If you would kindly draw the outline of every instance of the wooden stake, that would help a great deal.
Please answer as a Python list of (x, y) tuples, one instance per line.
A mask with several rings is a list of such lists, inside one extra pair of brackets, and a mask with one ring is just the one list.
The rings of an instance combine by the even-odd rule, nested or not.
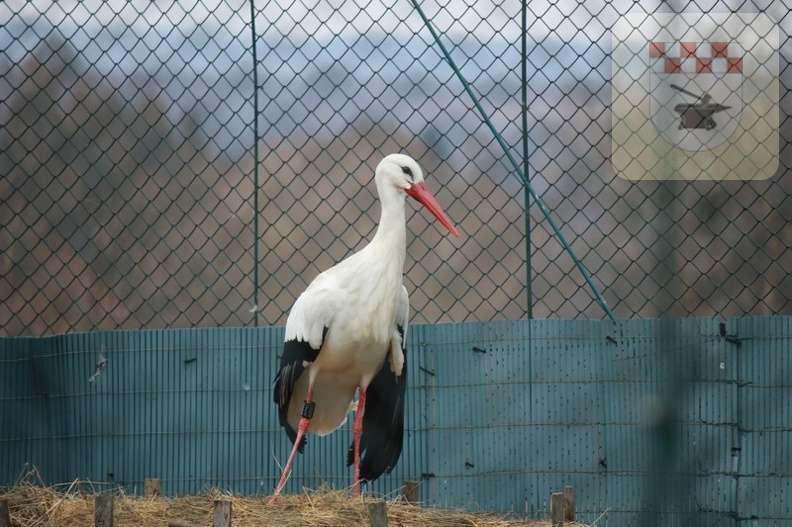
[(113, 495), (106, 494), (104, 495), (99, 495), (95, 497), (95, 527), (113, 527), (113, 517), (114, 499)]
[(388, 527), (387, 510), (387, 506), (384, 500), (380, 500), (368, 505), (370, 524), (371, 527)]
[(168, 523), (168, 527), (204, 527), (198, 524), (189, 523), (176, 521), (169, 521)]
[(227, 500), (215, 500), (214, 504), (213, 527), (231, 527), (232, 511), (232, 502)]
[(551, 493), (551, 522), (553, 527), (563, 527), (564, 519), (564, 493)]
[(405, 480), (404, 485), (403, 497), (406, 502), (410, 504), (419, 504), (419, 481)]
[(11, 527), (10, 512), (9, 505), (7, 500), (3, 499), (4, 500), (0, 500), (0, 527)]
[(575, 492), (573, 486), (565, 486), (563, 491), (564, 497), (564, 508), (565, 512), (564, 517), (565, 521), (575, 521), (576, 514), (575, 497)]
[(155, 498), (161, 496), (162, 484), (161, 479), (157, 478), (146, 478), (144, 481), (144, 496), (147, 498)]

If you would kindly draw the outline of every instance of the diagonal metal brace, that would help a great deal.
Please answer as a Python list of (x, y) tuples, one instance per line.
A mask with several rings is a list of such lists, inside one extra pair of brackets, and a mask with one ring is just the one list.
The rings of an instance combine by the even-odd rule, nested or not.
[(584, 279), (591, 289), (596, 299), (612, 322), (618, 326), (616, 318), (586, 269), (571, 247), (541, 198), (536, 192), (517, 162), (512, 155), (509, 148), (490, 119), (458, 67), (453, 60), (450, 54), (441, 41), (436, 31), (416, 0), (410, 0), (419, 15), (465, 90), (470, 97), (474, 105), (481, 115), (485, 123), (489, 128), (515, 171), (519, 175), (527, 190), (536, 203), (564, 248), (571, 257)]

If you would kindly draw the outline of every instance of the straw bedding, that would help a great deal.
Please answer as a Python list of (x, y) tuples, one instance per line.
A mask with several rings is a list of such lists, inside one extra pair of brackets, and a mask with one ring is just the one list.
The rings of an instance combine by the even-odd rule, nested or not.
[[(369, 497), (354, 500), (348, 492), (322, 488), (297, 494), (280, 496), (274, 504), (269, 505), (267, 496), (254, 497), (231, 495), (214, 490), (195, 495), (172, 497), (147, 498), (115, 492), (114, 507), (114, 527), (165, 527), (171, 522), (211, 527), (215, 500), (222, 499), (232, 501), (232, 527), (298, 527), (370, 527), (367, 505), (375, 500)], [(0, 500), (8, 500), (12, 527), (90, 526), (94, 524), (95, 495), (90, 483), (75, 481), (64, 491), (23, 480), (10, 488), (0, 489)], [(510, 519), (490, 513), (435, 509), (409, 504), (400, 499), (387, 500), (388, 525), (392, 527), (543, 527), (551, 525), (549, 521)], [(570, 526), (580, 524), (566, 523)]]

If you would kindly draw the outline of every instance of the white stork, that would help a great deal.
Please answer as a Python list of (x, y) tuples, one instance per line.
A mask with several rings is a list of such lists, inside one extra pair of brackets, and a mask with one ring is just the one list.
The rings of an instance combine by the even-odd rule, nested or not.
[(273, 497), (280, 493), (289, 475), (296, 453), (303, 450), (306, 441), (305, 434), (327, 435), (342, 426), (354, 405), (355, 392), (359, 390), (353, 429), (354, 438), (347, 457), (348, 464), (354, 465), (354, 495), (359, 496), (360, 481), (373, 481), (384, 472), (390, 472), (400, 457), (403, 440), (404, 399), (406, 391), (405, 348), (409, 308), (407, 291), (402, 282), (406, 250), (405, 200), (408, 195), (419, 201), (454, 235), (458, 236), (456, 229), (426, 186), (421, 168), (411, 157), (393, 153), (384, 158), (376, 168), (375, 181), (381, 204), (381, 219), (375, 235), (367, 246), (316, 277), (294, 303), (286, 323), (284, 348), (279, 370), (274, 380), (274, 402), (278, 405), (279, 420), (294, 444)]

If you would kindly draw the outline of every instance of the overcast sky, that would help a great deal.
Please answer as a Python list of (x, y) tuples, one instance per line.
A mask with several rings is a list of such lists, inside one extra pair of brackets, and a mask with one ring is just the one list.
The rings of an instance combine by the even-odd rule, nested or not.
[[(158, 0), (132, 0), (121, 2), (103, 2), (99, 0), (60, 0), (56, 2), (41, 0), (6, 0), (0, 3), (0, 24), (18, 17), (29, 23), (45, 20), (55, 27), (130, 26), (139, 36), (154, 28), (163, 36), (175, 27), (186, 33), (197, 26), (214, 27), (223, 26), (233, 35), (240, 35), (250, 22), (250, 2), (246, 0), (199, 0), (190, 2)], [(365, 33), (371, 31), (425, 33), (426, 29), (410, 0), (336, 0), (324, 1), (290, 0), (257, 0), (256, 4), (258, 33), (275, 28), (282, 34), (293, 36), (297, 42), (300, 36), (330, 37), (337, 33)], [(602, 0), (530, 0), (528, 4), (528, 32), (533, 41), (540, 41), (552, 34), (563, 39), (587, 39), (597, 42), (604, 38), (619, 17), (629, 12), (690, 11), (702, 10), (755, 12), (761, 9), (747, 2), (692, 2), (688, 0), (665, 2), (654, 0), (638, 4), (632, 0), (617, 0), (613, 2)], [(514, 43), (520, 39), (522, 2), (515, 0), (423, 0), (419, 3), (439, 33), (457, 38), (469, 33), (484, 41), (495, 34)], [(782, 29), (790, 25), (788, 13), (792, 0), (778, 0), (767, 3), (762, 2), (761, 10), (780, 22)]]

